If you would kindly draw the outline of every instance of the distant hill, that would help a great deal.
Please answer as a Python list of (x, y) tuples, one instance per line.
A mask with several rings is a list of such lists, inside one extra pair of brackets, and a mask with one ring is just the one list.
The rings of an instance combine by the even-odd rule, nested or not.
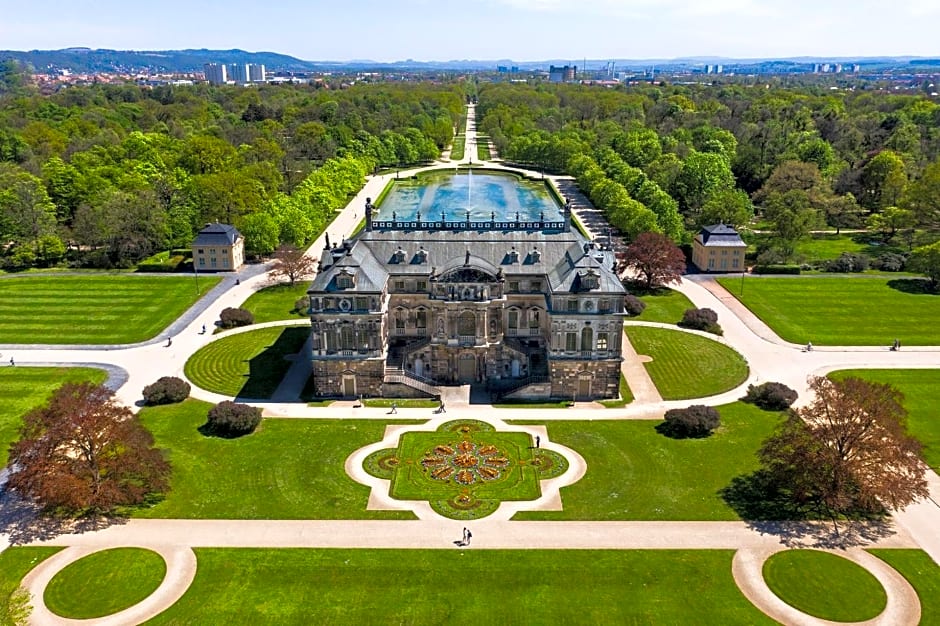
[(76, 73), (95, 72), (184, 72), (202, 71), (204, 64), (210, 62), (264, 64), (268, 70), (301, 71), (313, 71), (323, 66), (286, 55), (270, 52), (247, 52), (239, 49), (221, 50), (196, 49), (155, 51), (136, 51), (78, 48), (70, 48), (59, 50), (0, 51), (0, 59), (14, 59), (31, 67), (36, 71), (59, 70), (66, 69)]

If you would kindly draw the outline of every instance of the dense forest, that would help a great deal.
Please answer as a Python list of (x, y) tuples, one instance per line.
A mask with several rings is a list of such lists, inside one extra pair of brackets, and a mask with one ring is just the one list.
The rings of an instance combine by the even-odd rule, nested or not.
[(888, 240), (903, 233), (912, 245), (936, 240), (940, 219), (940, 107), (925, 95), (897, 95), (880, 91), (835, 91), (812, 85), (782, 88), (771, 85), (652, 85), (610, 90), (574, 85), (487, 84), (479, 88), (478, 127), (491, 138), (503, 158), (549, 171), (572, 174), (592, 201), (628, 236), (655, 229), (679, 241), (688, 239), (701, 225), (720, 222), (740, 226), (752, 220), (757, 206), (762, 227), (773, 233), (760, 250), (766, 262), (784, 261), (792, 254), (794, 243), (815, 228), (866, 228), (876, 231)]
[(901, 95), (879, 90), (831, 90), (812, 84), (641, 85), (614, 88), (542, 83), (478, 83), (474, 80), (302, 85), (143, 87), (132, 84), (64, 88), (52, 95), (40, 95), (16, 63), (0, 63), (0, 266), (9, 269), (52, 266), (129, 267), (157, 252), (186, 247), (202, 224), (217, 220), (234, 224), (244, 233), (250, 253), (267, 254), (283, 243), (301, 246), (313, 240), (370, 173), (380, 168), (434, 161), (462, 124), (467, 94), (478, 98), (478, 129), (490, 137), (503, 160), (574, 177), (587, 195), (628, 238), (654, 230), (686, 243), (700, 226), (711, 223), (753, 224), (763, 231), (759, 253), (762, 264), (788, 261), (797, 242), (814, 228), (865, 228), (908, 249), (937, 240), (940, 229), (940, 107), (925, 95)]
[(37, 95), (17, 68), (8, 63), (0, 68), (0, 250), (0, 263), (11, 269), (67, 263), (74, 266), (128, 267), (160, 250), (187, 247), (201, 225), (216, 220), (234, 224), (243, 232), (250, 253), (269, 253), (281, 243), (303, 245), (314, 239), (375, 168), (425, 162), (437, 158), (463, 120), (465, 96), (460, 85), (388, 84), (341, 89), (295, 85), (246, 87), (211, 86), (143, 88), (135, 85), (70, 87), (50, 96)]

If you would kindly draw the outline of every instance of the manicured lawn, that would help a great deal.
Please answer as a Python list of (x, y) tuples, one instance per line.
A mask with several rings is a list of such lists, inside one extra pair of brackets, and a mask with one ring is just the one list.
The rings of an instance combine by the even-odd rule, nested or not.
[(638, 354), (652, 357), (652, 361), (644, 364), (655, 385), (665, 400), (675, 400), (705, 397), (725, 392), (738, 386), (746, 380), (749, 369), (745, 360), (740, 354), (725, 345), (698, 335), (654, 327), (626, 326), (625, 331), (631, 343)]
[(199, 565), (193, 585), (177, 603), (148, 623), (157, 624), (561, 624), (769, 624), (774, 623), (748, 602), (733, 582), (731, 571), (732, 551), (465, 550), (326, 550), (196, 549)]
[(940, 567), (931, 558), (928, 554), (920, 550), (890, 549), (869, 549), (870, 553), (886, 562), (903, 575), (914, 588), (920, 598), (922, 613), (920, 623), (924, 625), (940, 624)]
[[(134, 516), (154, 518), (259, 519), (412, 519), (411, 513), (366, 511), (369, 489), (346, 476), (344, 465), (347, 457), (358, 448), (383, 438), (386, 422), (377, 420), (265, 419), (255, 433), (234, 440), (203, 436), (197, 429), (204, 423), (211, 404), (191, 399), (178, 405), (143, 408), (140, 413), (141, 420), (155, 436), (157, 446), (166, 449), (173, 468), (171, 487), (164, 500), (151, 508), (133, 511)], [(407, 423), (401, 419), (391, 423)]]
[(206, 390), (234, 397), (254, 399), (269, 399), (293, 363), (283, 357), (298, 353), (309, 336), (309, 326), (291, 326), (266, 328), (224, 337), (203, 347), (188, 360), (185, 366), (185, 374), (194, 384)]
[(455, 137), (451, 147), (450, 158), (453, 161), (459, 161), (464, 157), (466, 136), (464, 134), (460, 134)]
[(801, 549), (778, 552), (767, 559), (763, 566), (763, 576), (770, 589), (784, 602), (805, 613), (824, 619), (842, 622), (854, 622), (867, 620), (875, 617), (883, 611), (887, 602), (887, 595), (881, 583), (867, 570), (843, 557), (823, 551)]
[(0, 343), (45, 344), (120, 344), (144, 341), (157, 335), (221, 280), (214, 276), (199, 276), (199, 294), (193, 277), (167, 276), (139, 276), (123, 274), (119, 275), (50, 275), (0, 279)]
[(932, 321), (940, 319), (940, 294), (909, 293), (890, 287), (889, 282), (902, 287), (918, 284), (916, 279), (825, 275), (810, 277), (747, 277), (742, 298), (739, 278), (718, 278), (719, 282), (785, 340), (799, 344), (810, 342), (819, 345), (879, 345), (887, 347), (897, 337), (905, 345), (930, 345), (938, 343), (938, 333)]
[(655, 431), (658, 420), (590, 421), (550, 421), (547, 426), (550, 440), (574, 449), (587, 461), (587, 472), (580, 481), (561, 490), (564, 511), (535, 511), (518, 513), (513, 519), (530, 520), (737, 520), (739, 516), (720, 498), (719, 491), (730, 484), (733, 478), (757, 470), (756, 450), (780, 420), (779, 414), (763, 411), (740, 402), (719, 407), (722, 425), (712, 436), (704, 439), (670, 439)]
[(117, 548), (97, 552), (76, 561), (65, 567), (52, 578), (45, 591), (44, 600), (50, 610), (60, 616), (75, 619), (85, 619), (101, 617), (123, 610), (143, 600), (159, 587), (166, 574), (166, 563), (160, 555), (153, 551), (139, 548)]
[(695, 308), (691, 301), (683, 293), (671, 289), (663, 288), (652, 293), (639, 295), (639, 298), (648, 305), (638, 317), (625, 317), (626, 321), (638, 321), (657, 322), (674, 324), (680, 322), (686, 309)]
[(19, 588), (22, 578), (37, 565), (64, 548), (58, 547), (25, 547), (15, 546), (5, 549), (0, 555), (0, 617), (0, 623), (5, 625), (15, 623), (9, 619), (10, 603), (11, 595)]
[(296, 282), (293, 287), (286, 283), (267, 287), (254, 293), (240, 306), (252, 312), (255, 318), (255, 323), (260, 323), (292, 319), (305, 319), (307, 315), (307, 310), (299, 311), (294, 309), (295, 302), (305, 296), (310, 283), (309, 279)]
[(57, 388), (67, 382), (87, 382), (102, 383), (108, 378), (106, 372), (99, 369), (85, 368), (19, 367), (0, 367), (0, 467), (6, 466), (9, 445), (18, 439), (22, 416), (33, 409), (43, 405)]
[(397, 398), (372, 398), (363, 400), (363, 404), (367, 407), (390, 408), (393, 403), (399, 408), (436, 408), (440, 405), (439, 401), (431, 399), (405, 398), (395, 399)]
[(940, 416), (937, 411), (937, 402), (940, 397), (940, 369), (924, 370), (874, 370), (863, 369), (832, 372), (830, 376), (836, 379), (853, 376), (874, 382), (891, 384), (904, 394), (904, 405), (908, 412), (908, 431), (924, 445), (923, 454), (928, 464), (936, 471), (940, 471)]

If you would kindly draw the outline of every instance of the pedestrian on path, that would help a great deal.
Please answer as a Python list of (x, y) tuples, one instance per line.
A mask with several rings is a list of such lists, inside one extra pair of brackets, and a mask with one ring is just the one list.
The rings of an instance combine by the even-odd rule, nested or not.
[(167, 337), (167, 342), (165, 347), (170, 347), (172, 344), (172, 339), (171, 337)]
[(465, 529), (465, 533), (464, 546), (468, 546), (470, 545), (470, 541), (472, 537), (472, 533), (468, 530), (470, 529)]
[(535, 447), (536, 449), (540, 448), (540, 437), (541, 436), (537, 435), (535, 437)]
[(397, 414), (397, 403), (392, 401), (391, 405), (391, 409), (388, 414)]
[(10, 358), (10, 366), (15, 366), (15, 363), (14, 358), (12, 355)]
[(446, 413), (445, 405), (442, 399), (440, 401), (440, 405), (436, 412), (439, 413)]
[(201, 334), (206, 334), (206, 326), (204, 323), (202, 326)]

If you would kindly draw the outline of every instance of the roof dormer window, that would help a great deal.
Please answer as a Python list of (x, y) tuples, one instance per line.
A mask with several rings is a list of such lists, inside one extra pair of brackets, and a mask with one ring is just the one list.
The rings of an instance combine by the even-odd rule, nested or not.
[(519, 259), (519, 252), (513, 246), (507, 255), (509, 264), (513, 264), (518, 263)]
[(541, 253), (537, 248), (534, 248), (530, 254), (531, 259), (533, 263), (537, 263), (540, 261)]
[(426, 250), (425, 251), (423, 247), (417, 251), (415, 255), (415, 262), (421, 264), (426, 263), (428, 258), (428, 254)]
[(403, 249), (399, 246), (393, 256), (393, 262), (398, 263), (403, 263), (405, 259), (405, 253)]

